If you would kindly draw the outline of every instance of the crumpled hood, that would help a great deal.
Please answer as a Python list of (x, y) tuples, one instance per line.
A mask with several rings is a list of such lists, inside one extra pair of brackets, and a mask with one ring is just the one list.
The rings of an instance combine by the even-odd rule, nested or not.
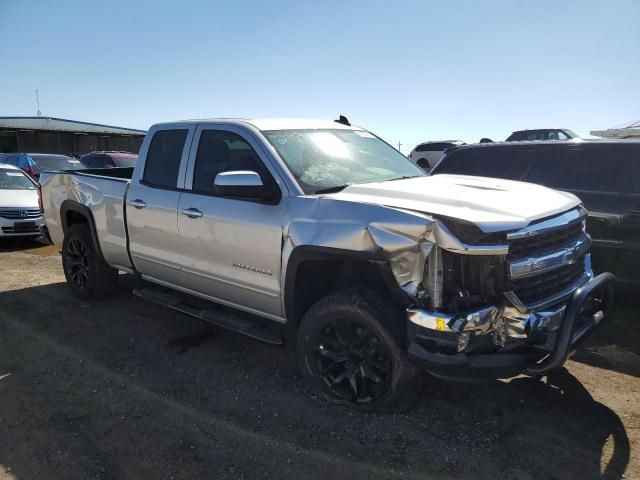
[(442, 174), (430, 176), (349, 186), (340, 192), (325, 196), (336, 199), (374, 204), (415, 211), (428, 214), (452, 217), (474, 223), (486, 233), (524, 228), (533, 221), (562, 213), (580, 204), (580, 200), (576, 196), (534, 184), (492, 178)]

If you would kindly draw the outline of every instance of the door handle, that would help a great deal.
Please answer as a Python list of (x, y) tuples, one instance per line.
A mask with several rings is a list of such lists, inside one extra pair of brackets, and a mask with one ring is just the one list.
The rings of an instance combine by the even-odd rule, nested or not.
[(203, 213), (199, 210), (195, 208), (189, 208), (187, 209), (181, 209), (180, 213), (190, 218), (199, 218), (203, 216)]
[(129, 204), (137, 209), (141, 209), (146, 207), (146, 202), (140, 199), (136, 199), (128, 202)]

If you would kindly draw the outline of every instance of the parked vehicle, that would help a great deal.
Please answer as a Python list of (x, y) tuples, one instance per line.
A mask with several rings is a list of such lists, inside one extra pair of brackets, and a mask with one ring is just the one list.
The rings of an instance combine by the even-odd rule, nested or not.
[(445, 141), (433, 141), (421, 143), (414, 148), (409, 155), (409, 159), (427, 172), (431, 170), (444, 155), (445, 151), (450, 148), (457, 147), (465, 144), (464, 142), (457, 140), (447, 140)]
[(596, 271), (613, 271), (620, 281), (639, 283), (640, 259), (640, 141), (600, 140), (552, 142), (528, 142), (503, 144), (469, 145), (449, 154), (437, 165), (432, 174), (447, 174), (476, 175), (531, 182), (573, 193), (581, 199), (588, 210), (587, 231), (592, 238), (594, 267)]
[(66, 155), (31, 153), (27, 154), (23, 153), (9, 153), (7, 154), (0, 154), (0, 164), (3, 163), (15, 166), (22, 170), (35, 180), (38, 181), (41, 170), (47, 170), (57, 171), (64, 170), (80, 170), (86, 168), (76, 159)]
[(0, 238), (27, 236), (40, 236), (44, 224), (40, 206), (37, 185), (31, 178), (18, 168), (11, 165), (0, 164)]
[(80, 298), (103, 298), (115, 292), (120, 269), (162, 286), (137, 289), (135, 294), (201, 319), (270, 343), (294, 345), (306, 385), (326, 400), (376, 410), (404, 408), (416, 397), (421, 382), (420, 369), (448, 378), (498, 378), (519, 374), (542, 375), (562, 365), (576, 344), (609, 315), (611, 274), (592, 277), (588, 239), (583, 230), (586, 213), (574, 195), (520, 182), (449, 175), (429, 176), (389, 145), (362, 128), (331, 122), (296, 120), (219, 120), (158, 124), (149, 129), (135, 167), (42, 174), (41, 181), (46, 223), (52, 240), (62, 252), (63, 269), (71, 291)]
[(128, 152), (106, 151), (94, 151), (80, 157), (80, 162), (85, 166), (89, 168), (107, 168), (130, 167), (134, 167), (139, 155)]
[(538, 129), (515, 131), (506, 139), (507, 142), (516, 141), (536, 141), (559, 140), (567, 140), (581, 138), (574, 132), (565, 128), (559, 129)]

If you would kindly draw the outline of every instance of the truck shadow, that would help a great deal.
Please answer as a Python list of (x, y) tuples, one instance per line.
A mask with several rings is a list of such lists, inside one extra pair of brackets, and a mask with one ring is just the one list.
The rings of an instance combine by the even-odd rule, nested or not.
[(391, 478), (400, 474), (406, 478), (523, 479), (544, 478), (621, 478), (631, 459), (630, 444), (624, 424), (613, 410), (593, 399), (588, 390), (567, 370), (560, 370), (546, 382), (525, 378), (478, 384), (453, 384), (431, 378), (415, 409), (407, 414), (367, 415), (324, 404), (306, 395), (296, 369), (285, 351), (213, 328), (198, 321), (135, 298), (129, 293), (135, 281), (124, 275), (119, 295), (102, 302), (82, 302), (71, 297), (64, 283), (0, 292), (0, 465), (11, 468), (16, 479), (59, 476), (121, 478), (125, 477), (154, 478), (180, 472), (175, 478), (254, 478), (267, 472), (278, 478)]
[(640, 378), (640, 320), (640, 312), (637, 301), (640, 296), (640, 287), (626, 286), (617, 286), (616, 291), (616, 308), (611, 319), (603, 327), (596, 331), (576, 353), (571, 359), (579, 362), (596, 367), (615, 371)]

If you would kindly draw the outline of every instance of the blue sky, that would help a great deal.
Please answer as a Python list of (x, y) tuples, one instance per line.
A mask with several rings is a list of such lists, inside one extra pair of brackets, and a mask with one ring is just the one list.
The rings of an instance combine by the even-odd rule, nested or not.
[(453, 138), (474, 141), (485, 136), (501, 141), (514, 129), (563, 126), (586, 136), (590, 130), (611, 127), (640, 119), (640, 0), (578, 1), (354, 1), (186, 1), (0, 0), (0, 115), (33, 115), (36, 111), (34, 90), (39, 88), (42, 114), (144, 129), (157, 121), (222, 116), (335, 118), (340, 112), (394, 144), (401, 140), (405, 152), (420, 141)]

